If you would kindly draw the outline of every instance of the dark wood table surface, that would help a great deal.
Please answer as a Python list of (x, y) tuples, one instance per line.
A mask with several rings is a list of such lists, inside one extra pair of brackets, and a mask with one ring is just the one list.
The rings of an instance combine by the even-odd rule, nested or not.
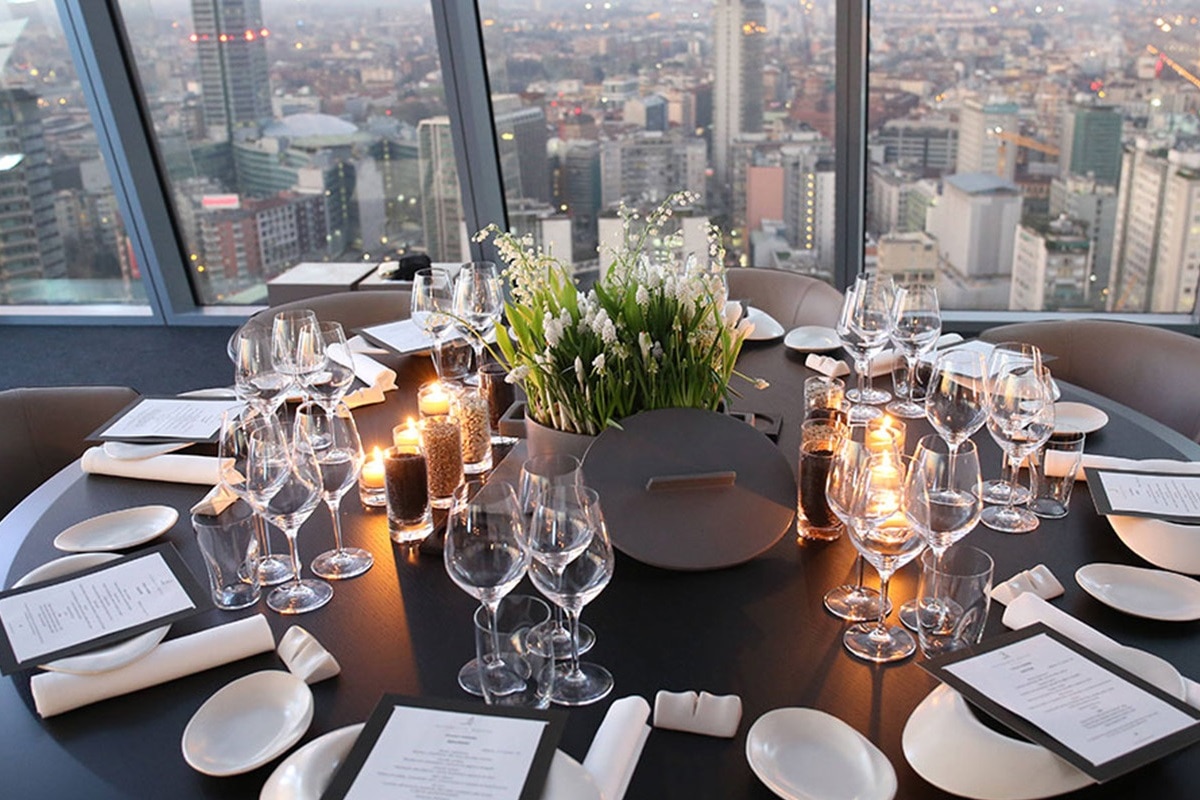
[[(844, 539), (828, 545), (799, 544), (792, 528), (770, 551), (738, 567), (699, 573), (666, 572), (619, 555), (612, 583), (582, 614), (599, 638), (588, 658), (608, 666), (617, 680), (610, 699), (570, 712), (561, 748), (581, 761), (612, 699), (637, 693), (652, 703), (658, 689), (740, 694), (745, 710), (736, 738), (721, 739), (656, 729), (649, 738), (627, 794), (629, 800), (773, 798), (752, 772), (745, 757), (746, 732), (759, 716), (775, 708), (806, 705), (836, 715), (881, 747), (897, 771), (900, 799), (945, 796), (910, 769), (901, 752), (901, 734), (909, 713), (936, 684), (912, 659), (883, 667), (854, 660), (840, 645), (844, 624), (824, 611), (820, 599), (829, 588), (853, 578), (854, 548)], [(314, 686), (316, 716), (302, 743), (338, 727), (366, 719), (383, 692), (462, 699), (454, 675), (472, 654), (471, 599), (451, 583), (436, 552), (411, 553), (390, 543), (383, 513), (364, 510), (353, 493), (342, 501), (346, 540), (373, 551), (377, 563), (365, 576), (335, 584), (335, 597), (326, 608), (297, 618), (283, 618), (261, 606), (241, 612), (212, 611), (174, 626), (172, 636), (264, 612), (278, 638), (293, 623), (307, 628), (338, 658), (343, 674)], [(25, 674), (0, 679), (0, 795), (17, 798), (255, 798), (277, 761), (248, 774), (229, 778), (206, 777), (188, 768), (179, 752), (182, 729), (203, 700), (230, 680), (257, 670), (283, 667), (271, 652), (41, 721), (34, 711)], [(1004, 535), (979, 526), (967, 539), (995, 557), (997, 581), (1044, 562), (1067, 587), (1056, 605), (1123, 643), (1163, 656), (1188, 676), (1200, 677), (1200, 623), (1159, 623), (1126, 616), (1096, 603), (1074, 583), (1073, 573), (1081, 564), (1099, 561), (1145, 565), (1094, 511), (1087, 487), (1076, 486), (1069, 516), (1021, 536)], [(204, 570), (186, 510), (205, 493), (203, 487), (82, 475), (77, 464), (59, 473), (0, 523), (0, 571), (6, 586), (30, 569), (57, 556), (50, 540), (65, 527), (92, 515), (138, 504), (164, 503), (180, 509), (180, 521), (166, 535), (200, 577)], [(779, 344), (749, 344), (741, 355), (740, 370), (772, 382), (765, 391), (741, 385), (733, 409), (760, 412), (782, 421), (779, 445), (795, 467), (805, 358)], [(1103, 398), (1064, 386), (1064, 398), (1091, 402), (1109, 413), (1110, 424), (1088, 439), (1089, 453), (1200, 460), (1200, 445)], [(1078, 797), (1191, 796), (1200, 777), (1200, 748), (1191, 748), (1103, 786), (1080, 790)], [(356, 411), (367, 447), (385, 442), (391, 426), (415, 409), (415, 386), (431, 373), (427, 358), (395, 359), (402, 387), (385, 404)], [(332, 545), (329, 517), (320, 507), (299, 534), (305, 562)], [(977, 436), (987, 478), (999, 473), (999, 450), (984, 433)], [(915, 590), (916, 567), (910, 564), (892, 582), (894, 601), (904, 600)], [(924, 421), (909, 424), (909, 442), (929, 429)], [(999, 633), (1001, 608), (994, 606), (987, 631)], [(517, 590), (535, 592), (526, 581)]]

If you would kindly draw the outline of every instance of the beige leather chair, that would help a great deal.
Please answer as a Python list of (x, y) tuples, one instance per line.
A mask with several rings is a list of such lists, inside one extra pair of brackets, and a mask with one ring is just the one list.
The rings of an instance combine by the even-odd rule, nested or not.
[(1127, 405), (1200, 443), (1200, 339), (1148, 325), (1109, 320), (1086, 319), (1012, 324), (989, 329), (979, 337), (987, 342), (1018, 341), (1034, 344), (1044, 352), (1057, 357), (1047, 365), (1054, 376)]
[(312, 309), (320, 320), (341, 323), (348, 336), (356, 329), (409, 318), (411, 309), (411, 292), (407, 290), (353, 291), (333, 293), (291, 302), (272, 307), (261, 312), (255, 316), (270, 315), (287, 310)]
[(61, 469), (79, 457), (89, 445), (84, 438), (138, 397), (138, 393), (126, 387), (106, 386), (71, 386), (43, 388), (22, 388), (0, 391), (0, 516), (6, 514), (31, 492)]
[(842, 293), (830, 285), (816, 278), (786, 271), (762, 268), (734, 268), (726, 271), (729, 299), (742, 301), (767, 313), (787, 329), (802, 325), (816, 325), (832, 327), (836, 324), (843, 300)]

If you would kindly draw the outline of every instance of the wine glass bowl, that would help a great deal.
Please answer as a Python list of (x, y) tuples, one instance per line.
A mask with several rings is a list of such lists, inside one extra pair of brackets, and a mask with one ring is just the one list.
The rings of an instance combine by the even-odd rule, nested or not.
[(870, 387), (870, 361), (882, 352), (888, 341), (891, 332), (894, 297), (894, 287), (890, 278), (885, 276), (860, 276), (855, 285), (847, 291), (835, 330), (844, 347), (854, 360), (857, 385), (846, 393), (846, 398), (852, 402), (848, 416), (853, 423), (882, 416), (883, 411), (875, 406), (892, 399), (889, 393)]
[(343, 327), (339, 322), (318, 322), (318, 330), (322, 344), (322, 359), (319, 367), (304, 376), (304, 392), (308, 398), (324, 407), (331, 414), (347, 394), (355, 378), (353, 354), (348, 346)]
[(460, 330), (469, 337), (474, 352), (476, 371), (482, 360), (482, 353), (486, 337), (492, 330), (503, 307), (503, 297), (499, 272), (495, 263), (488, 261), (464, 263), (454, 281), (453, 310)]
[[(1055, 411), (1049, 376), (1039, 363), (1031, 365), (1010, 360), (1001, 364), (989, 378), (988, 432), (1004, 452), (1006, 465), (1004, 480), (1011, 487), (1017, 484), (1017, 473), (1023, 460), (1042, 446), (1054, 431)], [(1026, 533), (1039, 527), (1039, 519), (1031, 510), (1016, 505), (1016, 491), (1009, 490), (1004, 505), (990, 505), (982, 511), (981, 520), (988, 527), (1005, 533)]]
[(895, 388), (897, 399), (887, 405), (888, 412), (904, 418), (920, 418), (925, 416), (925, 407), (912, 401), (917, 366), (921, 355), (932, 349), (941, 333), (942, 326), (940, 308), (936, 290), (933, 286), (917, 284), (898, 288), (894, 305), (891, 338), (894, 345), (906, 362), (906, 380)]
[(926, 398), (926, 415), (935, 431), (955, 450), (984, 425), (987, 415), (986, 364), (981, 353), (971, 350), (955, 349), (942, 352), (935, 361)]

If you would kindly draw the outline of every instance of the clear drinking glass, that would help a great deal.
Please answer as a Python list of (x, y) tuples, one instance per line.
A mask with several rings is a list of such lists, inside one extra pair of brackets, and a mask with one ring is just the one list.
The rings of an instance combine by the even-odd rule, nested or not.
[(439, 350), (446, 333), (453, 327), (454, 293), (453, 283), (448, 271), (436, 268), (418, 269), (414, 275), (411, 293), (411, 319), (433, 339), (434, 364), (440, 378), (450, 378), (442, 375), (442, 360), (439, 356)]
[(277, 313), (272, 319), (272, 360), (276, 371), (290, 378), (290, 387), (301, 393), (305, 391), (307, 377), (320, 369), (325, 360), (323, 343), (316, 314), (309, 309), (297, 309)]
[(229, 342), (230, 356), (234, 364), (234, 380), (235, 392), (239, 399), (259, 407), (264, 411), (272, 413), (282, 405), (292, 381), (290, 377), (277, 371), (273, 359), (273, 340), (271, 327), (261, 322), (255, 322), (253, 318), (234, 333)]
[(304, 389), (306, 396), (332, 413), (348, 392), (355, 378), (353, 354), (347, 344), (345, 333), (341, 323), (320, 321), (317, 326), (321, 338), (323, 359), (320, 367), (304, 377)]
[[(1055, 421), (1055, 409), (1049, 382), (1049, 373), (1044, 370), (1026, 366), (1003, 369), (989, 378), (989, 396), (988, 431), (1005, 452), (1008, 469), (1005, 479), (1011, 485), (1016, 486), (1018, 470), (1025, 458), (1039, 449), (1053, 433)], [(990, 505), (982, 511), (981, 520), (988, 528), (1008, 533), (1026, 533), (1039, 527), (1039, 518), (1031, 510), (1015, 505), (1016, 491), (1010, 491), (1005, 505)]]
[(367, 571), (373, 564), (373, 555), (363, 548), (344, 546), (340, 517), (340, 504), (343, 496), (355, 486), (364, 461), (364, 453), (357, 427), (349, 409), (343, 403), (331, 412), (319, 403), (305, 403), (297, 410), (295, 424), (303, 434), (298, 440), (309, 444), (316, 459), (322, 482), (321, 496), (330, 511), (336, 548), (319, 554), (311, 564), (312, 572), (323, 578), (335, 580), (354, 577)]
[(885, 406), (888, 412), (904, 418), (920, 418), (925, 416), (925, 407), (913, 402), (913, 388), (917, 365), (922, 355), (932, 349), (941, 333), (942, 324), (939, 303), (935, 287), (921, 284), (898, 288), (893, 309), (893, 324), (891, 340), (906, 362), (907, 367), (905, 384), (894, 387), (897, 399)]
[(870, 387), (870, 364), (872, 359), (881, 353), (888, 341), (891, 330), (894, 287), (889, 276), (860, 276), (854, 287), (847, 291), (836, 329), (844, 347), (854, 358), (857, 386), (845, 393), (851, 404), (849, 415), (851, 422), (865, 421), (882, 415), (882, 410), (873, 406), (887, 402), (891, 397), (889, 393)]
[(474, 351), (476, 372), (481, 364), (485, 340), (496, 324), (496, 320), (503, 308), (503, 296), (499, 272), (495, 263), (488, 261), (464, 263), (455, 279), (454, 288), (454, 313), (460, 330), (468, 337)]
[[(987, 360), (988, 377), (998, 374), (1005, 367), (1021, 369), (1028, 367), (1041, 369), (1042, 362), (1039, 348), (1030, 344), (1018, 342), (1003, 342), (995, 345)], [(986, 480), (983, 485), (983, 498), (986, 503), (999, 504), (1007, 504), (1010, 500), (1017, 505), (1026, 503), (1030, 495), (1028, 489), (1015, 480), (1009, 480), (1010, 470), (1015, 477), (1016, 470), (1011, 469), (1009, 453), (1002, 445), (1003, 457), (1001, 478)]]
[(980, 352), (955, 348), (940, 354), (935, 361), (926, 400), (926, 414), (932, 426), (947, 443), (951, 451), (955, 451), (984, 425), (987, 416), (986, 363)]

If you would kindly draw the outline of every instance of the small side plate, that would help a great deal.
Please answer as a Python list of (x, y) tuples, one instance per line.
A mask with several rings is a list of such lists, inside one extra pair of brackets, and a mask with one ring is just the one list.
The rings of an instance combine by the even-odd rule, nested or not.
[(162, 505), (149, 505), (129, 508), (104, 514), (81, 521), (61, 532), (54, 540), (53, 544), (57, 549), (69, 552), (88, 552), (120, 550), (137, 546), (152, 540), (171, 528), (178, 521), (178, 512), (173, 508)]
[(1191, 621), (1200, 619), (1200, 582), (1177, 573), (1118, 564), (1095, 563), (1082, 566), (1075, 573), (1076, 582), (1092, 597), (1110, 607), (1134, 616), (1163, 621)]
[(784, 336), (785, 331), (782, 325), (767, 313), (754, 307), (748, 307), (746, 313), (746, 319), (754, 325), (754, 331), (749, 335), (748, 340), (753, 341), (772, 341)]
[(1105, 427), (1109, 421), (1108, 415), (1100, 409), (1085, 403), (1065, 401), (1055, 403), (1055, 431), (1073, 430), (1085, 433), (1093, 433)]
[(841, 347), (841, 342), (834, 329), (821, 326), (803, 326), (792, 329), (785, 337), (784, 343), (788, 348), (803, 353), (832, 351)]

